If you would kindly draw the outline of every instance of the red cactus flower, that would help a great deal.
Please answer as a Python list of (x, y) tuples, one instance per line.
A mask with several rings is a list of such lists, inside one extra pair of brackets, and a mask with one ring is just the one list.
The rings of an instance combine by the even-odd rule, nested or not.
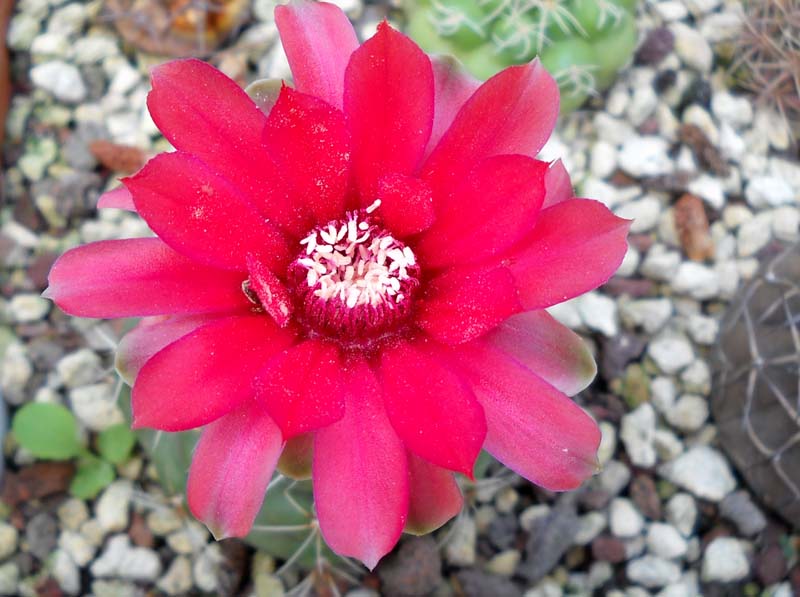
[(135, 209), (158, 237), (97, 242), (68, 251), (52, 268), (47, 294), (67, 313), (88, 317), (150, 316), (124, 338), (119, 349), (119, 369), (132, 384), (134, 426), (173, 431), (204, 427), (189, 474), (188, 497), (192, 512), (222, 537), (247, 534), (281, 455), (296, 469), (313, 440), (312, 478), (321, 534), (333, 549), (372, 566), (394, 546), (403, 530), (419, 533), (435, 529), (459, 511), (463, 503), (453, 472), (469, 475), (481, 447), (530, 481), (552, 490), (573, 489), (595, 471), (600, 434), (593, 420), (567, 397), (587, 386), (596, 368), (580, 338), (556, 322), (542, 309), (597, 287), (612, 275), (625, 253), (628, 224), (596, 201), (574, 198), (568, 176), (559, 162), (548, 165), (534, 158), (553, 129), (558, 110), (557, 85), (538, 62), (506, 69), (480, 86), (451, 61), (426, 56), (410, 39), (385, 24), (360, 47), (348, 19), (333, 5), (300, 1), (276, 8), (276, 19), (296, 86), (283, 86), (274, 102), (261, 95), (257, 103), (221, 72), (197, 60), (172, 61), (153, 70), (148, 106), (154, 121), (177, 151), (158, 155), (101, 201), (99, 206)]

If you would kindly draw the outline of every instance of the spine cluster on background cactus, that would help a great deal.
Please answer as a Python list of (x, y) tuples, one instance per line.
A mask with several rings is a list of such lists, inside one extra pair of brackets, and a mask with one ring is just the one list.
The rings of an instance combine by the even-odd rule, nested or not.
[(477, 78), (486, 79), (505, 67), (530, 61), (538, 55), (547, 69), (556, 77), (562, 94), (562, 113), (576, 109), (591, 95), (608, 87), (618, 71), (632, 56), (637, 40), (634, 15), (636, 0), (416, 0), (408, 12), (408, 32), (425, 50), (456, 55)]

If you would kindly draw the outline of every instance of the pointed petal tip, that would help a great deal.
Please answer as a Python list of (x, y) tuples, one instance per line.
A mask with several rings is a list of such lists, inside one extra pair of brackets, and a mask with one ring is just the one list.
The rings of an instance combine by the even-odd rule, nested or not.
[(54, 301), (52, 286), (48, 286), (41, 294), (40, 296), (43, 298)]

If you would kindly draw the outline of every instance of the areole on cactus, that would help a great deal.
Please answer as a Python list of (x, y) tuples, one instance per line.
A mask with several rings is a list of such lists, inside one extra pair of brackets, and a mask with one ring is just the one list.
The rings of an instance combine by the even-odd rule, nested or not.
[(486, 79), (508, 66), (527, 62), (538, 56), (555, 78), (561, 90), (561, 111), (568, 112), (582, 105), (589, 96), (610, 86), (619, 70), (632, 57), (637, 41), (634, 14), (637, 0), (414, 0), (407, 11), (409, 35), (427, 51), (455, 55), (477, 78)]
[(157, 237), (95, 242), (66, 252), (52, 267), (47, 295), (69, 314), (88, 317), (145, 317), (118, 346), (118, 370), (131, 385), (133, 425), (172, 433), (203, 428), (192, 457), (187, 484), (189, 509), (220, 538), (258, 532), (262, 503), (275, 503), (273, 471), (311, 479), (314, 504), (301, 507), (300, 531), (313, 527), (336, 554), (356, 557), (372, 569), (405, 532), (422, 533), (437, 529), (461, 510), (463, 500), (454, 474), (472, 477), (477, 456), (483, 448), (516, 472), (551, 491), (573, 490), (596, 471), (600, 432), (594, 420), (569, 398), (592, 381), (596, 368), (585, 344), (543, 309), (598, 287), (616, 271), (626, 253), (628, 224), (597, 201), (576, 198), (562, 162), (544, 163), (535, 157), (553, 130), (558, 111), (558, 86), (538, 61), (508, 68), (480, 85), (450, 60), (429, 57), (411, 40), (385, 23), (361, 46), (346, 15), (332, 4), (299, 0), (276, 8), (276, 19), (295, 84), (258, 83), (247, 93), (217, 69), (197, 60), (172, 61), (154, 69), (148, 107), (155, 123), (177, 151), (158, 155), (97, 204), (136, 211)]

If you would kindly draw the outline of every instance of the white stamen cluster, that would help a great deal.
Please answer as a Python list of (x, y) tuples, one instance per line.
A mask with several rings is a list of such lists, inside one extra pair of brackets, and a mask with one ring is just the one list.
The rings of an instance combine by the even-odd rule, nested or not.
[(325, 301), (336, 299), (349, 308), (367, 305), (374, 307), (396, 305), (408, 298), (403, 291), (403, 281), (410, 279), (417, 268), (414, 253), (386, 231), (371, 223), (365, 218), (380, 205), (379, 199), (365, 210), (348, 213), (346, 219), (318, 228), (299, 242), (305, 246), (305, 257), (297, 258), (296, 263), (306, 268), (306, 283), (315, 296)]

